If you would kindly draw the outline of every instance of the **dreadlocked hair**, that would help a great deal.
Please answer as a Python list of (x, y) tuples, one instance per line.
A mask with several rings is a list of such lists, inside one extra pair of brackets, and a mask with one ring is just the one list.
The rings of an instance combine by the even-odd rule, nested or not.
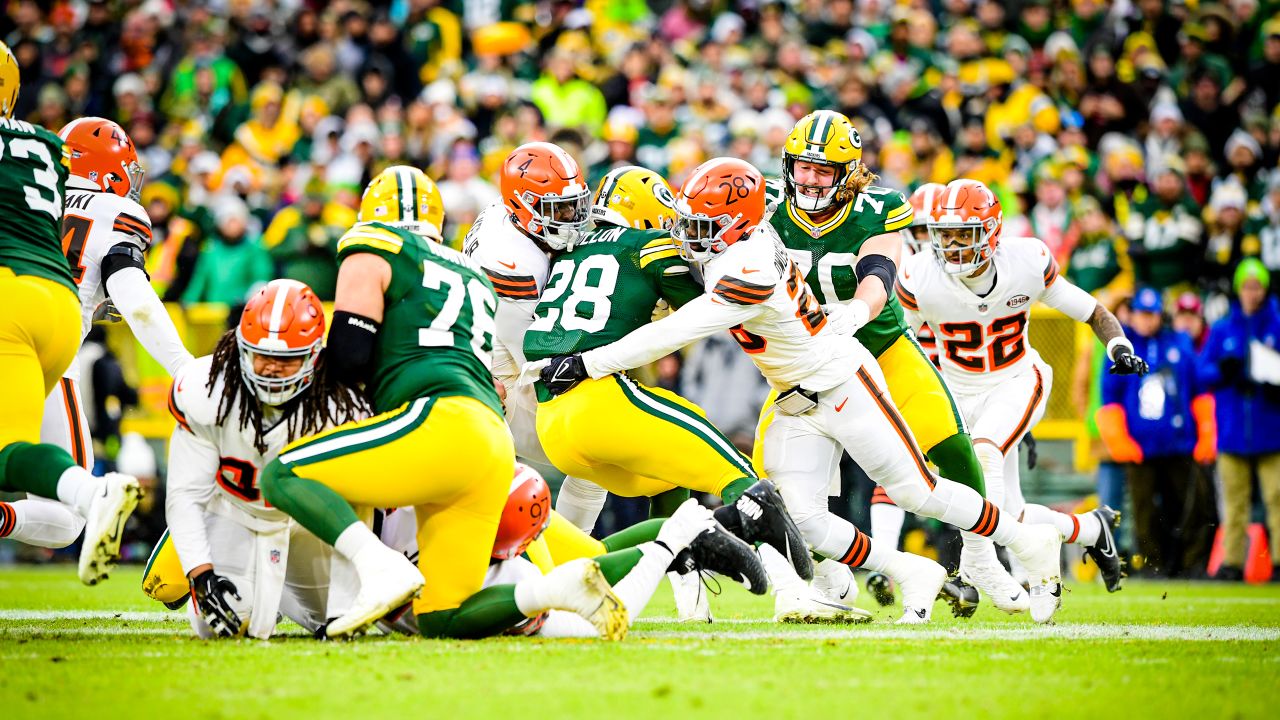
[[(339, 381), (328, 372), (323, 349), (317, 358), (310, 384), (305, 390), (281, 406), (282, 422), (287, 422), (289, 441), (319, 432), (322, 428), (364, 418), (370, 413), (370, 403), (362, 392)], [(210, 376), (205, 388), (212, 393), (219, 379), (224, 383), (215, 421), (220, 424), (227, 422), (233, 410), (238, 410), (241, 431), (252, 425), (254, 436), (253, 443), (257, 452), (266, 454), (267, 449), (261, 401), (241, 376), (241, 359), (235, 329), (226, 332), (220, 339), (212, 355)]]

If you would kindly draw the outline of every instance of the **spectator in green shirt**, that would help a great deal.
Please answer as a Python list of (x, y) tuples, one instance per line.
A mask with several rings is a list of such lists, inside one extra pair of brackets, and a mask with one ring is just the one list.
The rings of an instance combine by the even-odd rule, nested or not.
[(531, 99), (543, 114), (548, 125), (553, 127), (581, 129), (593, 136), (598, 134), (605, 120), (607, 108), (603, 94), (595, 85), (577, 77), (574, 65), (575, 61), (573, 53), (560, 47), (549, 53), (542, 76), (532, 84)]
[(230, 306), (240, 305), (257, 285), (268, 282), (273, 276), (271, 257), (256, 238), (248, 235), (249, 210), (239, 198), (223, 196), (213, 203), (216, 220), (216, 231), (205, 244), (198, 261), (191, 282), (181, 297), (183, 304), (200, 303), (218, 303)]

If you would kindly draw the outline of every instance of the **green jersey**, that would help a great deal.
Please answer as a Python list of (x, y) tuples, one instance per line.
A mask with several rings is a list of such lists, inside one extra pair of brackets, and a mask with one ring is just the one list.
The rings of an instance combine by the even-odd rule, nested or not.
[(393, 272), (384, 297), (385, 307), (381, 330), (378, 334), (371, 385), (376, 412), (385, 412), (421, 396), (467, 396), (482, 401), (501, 415), (503, 407), (494, 387), (490, 368), (497, 298), (492, 286), (479, 266), (461, 253), (402, 229), (375, 222), (357, 223), (338, 242), (338, 263), (355, 253), (371, 253), (386, 259)]
[[(770, 222), (781, 238), (789, 254), (799, 267), (820, 304), (847, 302), (853, 298), (858, 283), (854, 268), (858, 252), (869, 238), (910, 227), (913, 217), (912, 206), (899, 191), (871, 185), (845, 205), (831, 218), (819, 224), (786, 200), (783, 180), (769, 180), (766, 185), (769, 202), (778, 204)], [(902, 309), (894, 292), (890, 291), (883, 310), (854, 335), (874, 356), (879, 356), (907, 330)]]
[(18, 120), (0, 118), (0, 266), (7, 267), (16, 274), (36, 276), (59, 282), (76, 294), (77, 290), (61, 243), (61, 224), (69, 161), (61, 139), (45, 128)]
[(535, 311), (535, 319), (524, 335), (524, 353), (529, 360), (581, 352), (609, 344), (650, 322), (656, 305), (661, 298), (677, 307), (702, 294), (703, 288), (693, 280), (672, 239), (665, 230), (641, 230), (604, 224), (592, 230), (572, 250), (557, 257)]

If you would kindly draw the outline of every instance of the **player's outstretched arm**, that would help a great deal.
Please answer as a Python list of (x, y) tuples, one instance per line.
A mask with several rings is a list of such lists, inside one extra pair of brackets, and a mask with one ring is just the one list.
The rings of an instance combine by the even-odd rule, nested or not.
[(144, 269), (141, 252), (131, 244), (121, 243), (109, 249), (102, 261), (102, 271), (107, 294), (146, 351), (173, 377), (193, 356), (185, 347), (166, 309), (154, 290)]
[(1107, 355), (1113, 362), (1112, 374), (1145, 374), (1148, 368), (1146, 362), (1134, 354), (1133, 346), (1125, 336), (1123, 327), (1115, 316), (1093, 297), (1058, 274), (1056, 262), (1051, 259), (1045, 273), (1046, 288), (1040, 300), (1070, 317), (1088, 324), (1096, 336), (1106, 347)]
[(880, 234), (869, 239), (860, 248), (855, 264), (855, 274), (858, 282), (854, 297), (850, 302), (850, 306), (858, 315), (858, 328), (879, 315), (887, 302), (896, 282), (897, 270), (901, 255), (902, 237), (899, 232)]

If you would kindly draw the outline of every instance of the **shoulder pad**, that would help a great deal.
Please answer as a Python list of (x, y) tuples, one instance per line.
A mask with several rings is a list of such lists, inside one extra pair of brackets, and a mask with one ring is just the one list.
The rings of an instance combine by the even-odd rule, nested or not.
[(340, 255), (347, 252), (376, 251), (392, 254), (399, 254), (403, 248), (405, 240), (391, 228), (374, 222), (362, 222), (356, 224), (339, 239), (337, 251)]
[(713, 294), (728, 302), (736, 304), (757, 304), (767, 301), (772, 295), (790, 262), (780, 243), (770, 242), (769, 238), (777, 236), (754, 232), (751, 237), (732, 245), (708, 264), (707, 275), (709, 280), (714, 278), (714, 283), (708, 283)]
[(488, 215), (487, 219), (479, 218), (468, 234), (464, 250), (489, 278), (499, 297), (514, 300), (537, 300), (549, 272), (549, 262), (545, 252), (505, 221), (505, 212), (497, 205), (492, 205), (481, 215)]
[(224, 386), (219, 380), (211, 392), (207, 387), (213, 356), (204, 356), (187, 362), (178, 372), (172, 383), (168, 401), (168, 409), (180, 427), (190, 432), (215, 425), (218, 406)]
[[(681, 260), (679, 249), (675, 241), (668, 235), (664, 233), (647, 238), (643, 236), (638, 237), (640, 265), (642, 270), (652, 262), (660, 260), (673, 259)], [(652, 233), (656, 231), (642, 231), (646, 233)]]

